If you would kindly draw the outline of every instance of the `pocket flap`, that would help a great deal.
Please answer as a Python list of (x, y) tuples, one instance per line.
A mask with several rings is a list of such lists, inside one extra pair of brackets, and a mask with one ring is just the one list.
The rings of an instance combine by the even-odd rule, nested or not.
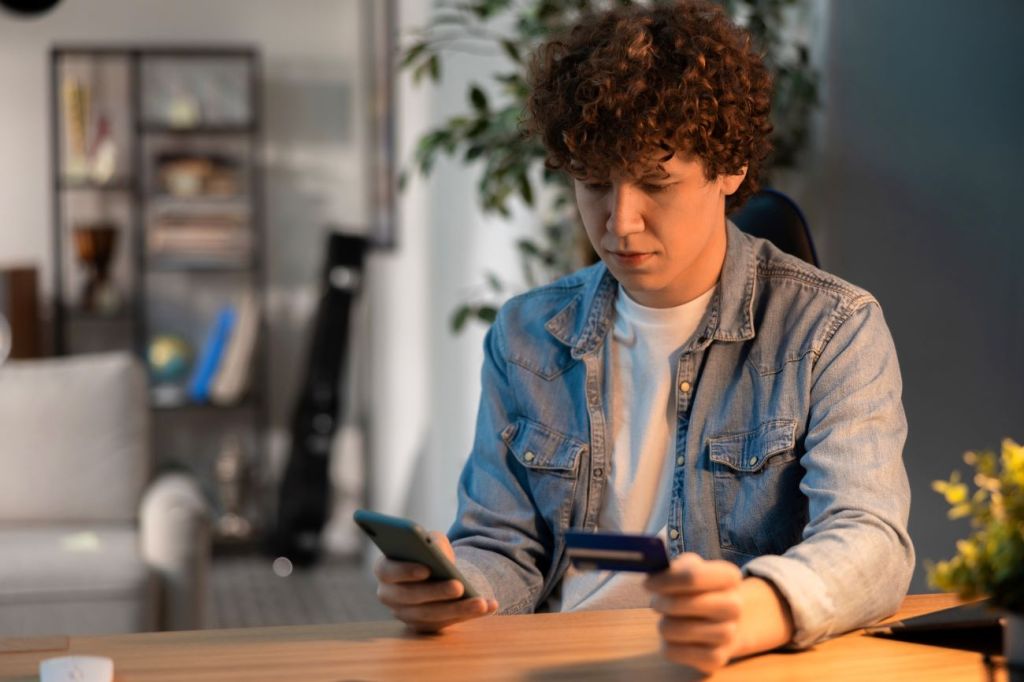
[(557, 432), (529, 419), (522, 418), (507, 426), (501, 433), (502, 439), (520, 463), (528, 468), (572, 471), (576, 469), (579, 456), (587, 447), (584, 442)]
[(795, 444), (796, 420), (780, 419), (763, 422), (755, 431), (717, 436), (709, 439), (710, 457), (711, 461), (741, 472), (753, 472), (759, 470), (770, 456), (792, 449)]

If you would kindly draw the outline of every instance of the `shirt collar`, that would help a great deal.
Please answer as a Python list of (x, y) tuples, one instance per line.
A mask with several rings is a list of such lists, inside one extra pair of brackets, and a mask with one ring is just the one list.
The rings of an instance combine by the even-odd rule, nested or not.
[[(753, 303), (756, 278), (756, 262), (750, 237), (739, 230), (731, 221), (727, 221), (727, 249), (719, 285), (706, 313), (697, 345), (705, 345), (713, 339), (720, 341), (736, 341), (749, 340), (755, 336), (753, 321)], [(614, 304), (618, 283), (602, 262), (581, 272), (585, 286), (571, 301), (547, 321), (545, 328), (557, 339), (571, 348), (572, 357), (577, 359), (598, 349), (607, 335), (614, 318)]]
[(731, 221), (727, 221), (727, 251), (718, 289), (718, 303), (719, 318), (713, 333), (713, 339), (721, 341), (742, 341), (754, 338), (753, 308), (756, 282), (757, 262), (753, 247), (753, 238), (743, 232)]

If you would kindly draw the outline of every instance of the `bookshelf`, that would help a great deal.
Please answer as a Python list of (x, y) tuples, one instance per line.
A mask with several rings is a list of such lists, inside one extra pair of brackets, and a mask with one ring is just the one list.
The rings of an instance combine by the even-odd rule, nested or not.
[[(249, 47), (61, 45), (50, 53), (54, 272), (54, 347), (58, 355), (124, 349), (135, 352), (150, 370), (153, 446), (156, 466), (178, 465), (191, 469), (223, 512), (245, 516), (257, 530), (260, 511), (254, 500), (244, 509), (224, 509), (225, 500), (241, 497), (224, 486), (242, 488), (259, 477), (265, 462), (267, 331), (263, 314), (265, 279), (262, 191), (258, 160), (261, 136), (259, 53)], [(224, 480), (225, 456), (234, 458), (235, 481)], [(210, 357), (219, 327), (218, 352)], [(199, 380), (201, 365), (206, 375), (205, 386)]]

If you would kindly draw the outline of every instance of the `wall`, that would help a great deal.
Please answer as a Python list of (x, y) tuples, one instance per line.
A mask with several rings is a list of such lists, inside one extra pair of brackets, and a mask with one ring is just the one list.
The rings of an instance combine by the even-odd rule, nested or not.
[(1024, 105), (1024, 61), (1020, 54), (1024, 6), (1014, 0), (992, 0), (988, 2), (861, 0), (831, 3), (826, 58), (822, 143), (802, 197), (826, 268), (872, 291), (882, 304), (900, 356), (910, 434), (904, 455), (914, 491), (910, 527), (919, 554), (912, 591), (926, 591), (924, 562), (951, 556), (954, 538), (969, 529), (945, 520), (945, 502), (929, 488), (930, 482), (964, 466), (959, 456), (967, 449), (998, 448), (1002, 436), (1024, 440), (1024, 282), (1019, 264), (1024, 248), (1024, 225), (1016, 202), (1020, 189), (1019, 158), (1024, 149), (1024, 129), (1019, 122)]
[[(446, 529), (454, 519), (456, 480), (471, 445), (478, 398), (484, 327), (473, 322), (459, 336), (450, 332), (449, 321), (455, 307), (483, 287), (485, 270), (495, 271), (510, 282), (518, 278), (514, 241), (532, 218), (519, 206), (509, 222), (482, 215), (475, 194), (479, 170), (443, 158), (428, 178), (415, 175), (400, 199), (399, 250), (375, 255), (372, 262), (374, 379), (370, 389), (376, 392), (371, 412), (373, 504), (382, 511), (410, 515), (427, 527)], [(504, 63), (502, 58), (453, 53), (444, 63), (441, 83), (413, 85), (407, 73), (399, 79), (399, 160), (407, 167), (420, 135), (453, 115), (469, 110), (466, 94), (469, 81), (484, 81)], [(402, 35), (425, 23), (429, 5), (419, 0), (400, 1)]]

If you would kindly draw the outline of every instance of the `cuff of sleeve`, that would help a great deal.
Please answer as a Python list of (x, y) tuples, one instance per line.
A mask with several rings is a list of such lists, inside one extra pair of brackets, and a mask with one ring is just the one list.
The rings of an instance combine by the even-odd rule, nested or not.
[(455, 563), (457, 568), (477, 592), (486, 599), (496, 599), (494, 590), (484, 573), (470, 558), (471, 551), (467, 551), (468, 548), (463, 548), (455, 546), (454, 549), (456, 557)]
[(830, 636), (834, 618), (834, 604), (824, 581), (811, 569), (797, 559), (774, 555), (765, 555), (753, 559), (742, 567), (743, 574), (762, 578), (771, 582), (787, 602), (793, 618), (794, 628), (793, 638), (787, 647), (800, 649), (808, 647)]

